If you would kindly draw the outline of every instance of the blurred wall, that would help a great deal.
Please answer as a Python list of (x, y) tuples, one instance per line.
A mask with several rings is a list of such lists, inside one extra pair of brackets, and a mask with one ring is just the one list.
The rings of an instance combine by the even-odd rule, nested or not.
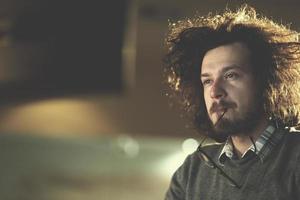
[[(167, 31), (168, 19), (172, 21), (199, 13), (206, 14), (211, 11), (221, 11), (227, 6), (233, 8), (242, 3), (238, 1), (179, 1), (175, 3), (171, 1), (157, 1), (141, 0), (131, 2), (134, 8), (130, 11), (133, 21), (128, 30), (130, 36), (126, 41), (131, 39), (131, 54), (135, 56), (135, 61), (130, 63), (129, 70), (124, 67), (123, 71), (127, 76), (122, 93), (104, 94), (94, 92), (90, 94), (81, 94), (40, 100), (38, 99), (2, 108), (0, 119), (0, 130), (4, 132), (25, 133), (67, 135), (96, 135), (125, 133), (133, 135), (183, 137), (198, 136), (192, 129), (187, 129), (187, 121), (183, 118), (173, 102), (169, 102), (165, 95), (166, 89), (164, 83), (162, 58), (164, 54), (164, 38)], [(257, 11), (284, 23), (292, 23), (292, 28), (297, 30), (299, 26), (298, 1), (286, 1), (276, 0), (271, 4), (266, 1), (249, 1), (251, 5), (256, 7)], [(9, 10), (17, 11), (25, 7), (26, 3), (21, 3), (15, 0), (15, 7), (11, 6), (2, 11), (6, 17)], [(6, 68), (13, 67), (13, 62), (2, 66), (4, 73)], [(5, 47), (1, 47), (1, 51), (5, 53)]]

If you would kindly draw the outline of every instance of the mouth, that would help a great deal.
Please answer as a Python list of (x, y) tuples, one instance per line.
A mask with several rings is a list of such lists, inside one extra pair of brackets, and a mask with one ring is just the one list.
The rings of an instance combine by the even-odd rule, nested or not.
[(233, 109), (237, 107), (236, 103), (233, 102), (221, 101), (219, 102), (213, 102), (210, 109), (209, 110), (210, 115), (213, 116), (215, 122), (214, 125), (215, 126), (222, 120), (229, 109)]
[(226, 113), (228, 109), (226, 108), (225, 108), (215, 111), (215, 113), (217, 116), (217, 120), (215, 124), (215, 126), (216, 126)]

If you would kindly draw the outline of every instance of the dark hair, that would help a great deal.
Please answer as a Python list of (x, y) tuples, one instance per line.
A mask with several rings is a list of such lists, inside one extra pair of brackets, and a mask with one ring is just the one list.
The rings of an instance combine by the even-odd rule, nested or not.
[(164, 59), (165, 65), (165, 73), (169, 85), (171, 89), (169, 97), (178, 99), (187, 115), (191, 117), (196, 128), (201, 132), (206, 132), (209, 128), (209, 121), (202, 92), (203, 90), (200, 80), (201, 67), (202, 59), (207, 51), (219, 46), (235, 42), (240, 42), (246, 45), (249, 49), (251, 53), (253, 71), (259, 83), (262, 96), (262, 100), (266, 114), (283, 126), (297, 126), (299, 122), (300, 102), (300, 44), (298, 38), (299, 34), (285, 26), (274, 22), (271, 20), (256, 14), (255, 9), (247, 5), (244, 5), (234, 12), (227, 8), (222, 14), (214, 15), (210, 14), (204, 17), (197, 16), (191, 19), (187, 19), (169, 24), (169, 31), (166, 41), (168, 51)]

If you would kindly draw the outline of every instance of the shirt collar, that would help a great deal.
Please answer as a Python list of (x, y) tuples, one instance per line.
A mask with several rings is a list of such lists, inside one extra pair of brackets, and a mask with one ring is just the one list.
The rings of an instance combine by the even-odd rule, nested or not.
[[(276, 133), (279, 131), (274, 131), (277, 129), (271, 124), (268, 125), (268, 126), (259, 137), (256, 141), (255, 145), (251, 145), (247, 151), (242, 155), (242, 159), (247, 153), (251, 152), (255, 153), (260, 159), (263, 163), (263, 161), (266, 156), (272, 149), (277, 143), (281, 138), (282, 134)], [(233, 146), (231, 138), (228, 138), (219, 156), (219, 161), (221, 164), (225, 164), (224, 163), (227, 158), (232, 159), (236, 158), (235, 157)]]

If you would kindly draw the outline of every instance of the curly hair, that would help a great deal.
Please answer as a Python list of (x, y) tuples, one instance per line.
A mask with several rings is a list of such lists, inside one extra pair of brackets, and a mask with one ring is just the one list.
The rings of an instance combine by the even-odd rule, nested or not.
[(299, 125), (300, 99), (300, 45), (298, 37), (299, 33), (282, 24), (279, 24), (263, 16), (257, 14), (254, 8), (245, 4), (235, 11), (227, 9), (221, 14), (214, 15), (200, 16), (175, 22), (169, 24), (169, 31), (165, 41), (168, 48), (167, 53), (164, 59), (165, 69), (165, 73), (170, 91), (169, 95), (171, 99), (177, 99), (188, 117), (192, 117), (192, 122), (197, 130), (205, 134), (209, 129), (209, 120), (203, 96), (203, 88), (200, 78), (202, 60), (206, 52), (219, 46), (235, 42), (240, 42), (245, 44), (249, 48), (251, 55), (252, 69), (260, 86), (258, 89), (261, 90), (263, 106), (265, 113), (279, 124), (285, 127), (293, 127)]

